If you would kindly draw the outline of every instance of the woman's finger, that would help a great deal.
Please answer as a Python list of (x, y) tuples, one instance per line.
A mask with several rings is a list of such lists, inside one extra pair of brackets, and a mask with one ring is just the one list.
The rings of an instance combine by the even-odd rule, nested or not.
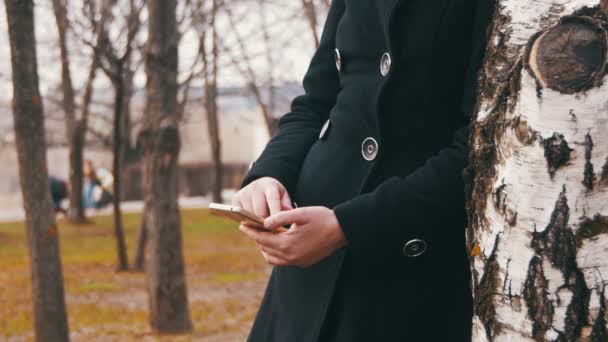
[(272, 249), (261, 244), (257, 244), (258, 247), (263, 254), (274, 257), (274, 258), (279, 259), (285, 262), (287, 262), (287, 257), (283, 252), (276, 250)]
[(268, 187), (265, 192), (266, 201), (271, 215), (281, 211), (281, 199), (279, 191), (276, 186), (271, 186), (273, 187)]
[(272, 255), (265, 253), (267, 254), (263, 254), (266, 261), (269, 264), (277, 266), (287, 266), (288, 264), (285, 260), (278, 258)]
[(252, 199), (253, 213), (256, 215), (260, 217), (265, 218), (269, 216), (268, 211), (268, 205), (267, 205), (265, 193), (261, 191), (255, 191)]
[(297, 208), (292, 210), (282, 211), (265, 219), (264, 226), (269, 229), (274, 229), (278, 228), (282, 226), (289, 225), (294, 223), (299, 225), (303, 225), (308, 222), (311, 218), (310, 211), (306, 208)]
[(257, 243), (265, 246), (270, 248), (279, 250), (281, 246), (281, 242), (282, 238), (281, 234), (276, 234), (271, 232), (263, 231), (250, 227), (241, 224), (238, 229)]
[(281, 198), (281, 209), (284, 210), (289, 210), (293, 209), (292, 202), (288, 192), (286, 191), (285, 190)]

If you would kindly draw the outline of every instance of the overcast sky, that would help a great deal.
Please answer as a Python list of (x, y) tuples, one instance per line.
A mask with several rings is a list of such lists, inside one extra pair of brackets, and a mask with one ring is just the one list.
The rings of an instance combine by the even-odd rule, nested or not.
[[(270, 37), (272, 55), (270, 60), (262, 53), (266, 49), (261, 28), (261, 10), (257, 1), (235, 1), (233, 8), (233, 16), (239, 20), (236, 28), (229, 25), (226, 16), (220, 16), (218, 24), (225, 45), (237, 47), (235, 30), (246, 38), (246, 53), (251, 56), (260, 56), (255, 58), (254, 68), (261, 77), (266, 77), (271, 71), (277, 81), (300, 81), (304, 74), (314, 50), (312, 35), (308, 23), (300, 16), (295, 18), (295, 13), (301, 9), (301, 0), (281, 0), (274, 3), (269, 1), (265, 6), (266, 20)], [(35, 15), (38, 59), (41, 93), (45, 95), (58, 86), (60, 79), (59, 50), (57, 46), (57, 32), (50, 0), (37, 0)], [(0, 67), (0, 99), (3, 103), (12, 96), (12, 86), (10, 80), (10, 54), (4, 4), (0, 1)], [(72, 73), (76, 90), (80, 88), (87, 74), (86, 70), (89, 64), (88, 49), (78, 41), (77, 37), (73, 37), (70, 49), (79, 53), (71, 53), (72, 65)], [(180, 67), (184, 78), (198, 49), (196, 33), (191, 29), (184, 33), (180, 46)], [(221, 87), (243, 85), (244, 79), (231, 64), (231, 57), (224, 53), (220, 57), (220, 65), (227, 66), (220, 70), (219, 81)], [(135, 78), (136, 86), (143, 87), (145, 83), (145, 75), (141, 67)], [(97, 87), (107, 87), (107, 79), (98, 76)], [(72, 9), (71, 17), (77, 14), (76, 9)], [(319, 21), (323, 23), (324, 16), (320, 15)], [(235, 47), (237, 58), (240, 53)], [(141, 34), (145, 35), (146, 27)]]

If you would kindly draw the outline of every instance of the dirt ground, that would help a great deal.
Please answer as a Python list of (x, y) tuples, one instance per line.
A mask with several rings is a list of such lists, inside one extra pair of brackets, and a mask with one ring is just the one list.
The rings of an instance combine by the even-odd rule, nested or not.
[[(173, 336), (159, 336), (151, 332), (148, 322), (147, 297), (144, 274), (135, 272), (115, 272), (116, 254), (111, 217), (95, 217), (91, 224), (75, 226), (60, 221), (60, 236), (71, 341), (207, 341), (228, 342), (245, 340), (261, 299), (270, 269), (265, 263), (254, 245), (240, 234), (235, 224), (209, 215), (207, 210), (183, 210), (182, 220), (189, 301), (194, 330), (192, 334)], [(0, 224), (0, 292), (0, 341), (33, 341), (33, 328), (29, 262), (25, 229), (21, 222)], [(132, 254), (139, 218), (138, 214), (127, 214), (124, 219), (129, 250)]]

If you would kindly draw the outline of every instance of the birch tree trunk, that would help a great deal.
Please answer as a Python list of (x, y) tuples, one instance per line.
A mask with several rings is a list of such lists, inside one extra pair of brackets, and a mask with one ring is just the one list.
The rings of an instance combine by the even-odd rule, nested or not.
[(26, 220), (30, 258), (30, 267), (32, 282), (35, 332), (37, 341), (69, 341), (68, 328), (57, 228), (51, 199), (49, 182), (46, 167), (46, 149), (42, 101), (39, 93), (34, 26), (33, 5), (32, 0), (6, 0), (6, 13), (10, 39), (13, 87), (13, 116), (21, 184)]
[(145, 223), (147, 231), (145, 266), (152, 328), (157, 332), (166, 333), (188, 332), (192, 330), (184, 270), (180, 219), (177, 202), (178, 188), (178, 158), (180, 147), (179, 126), (179, 112), (177, 100), (178, 46), (179, 40), (176, 19), (176, 0), (149, 0), (147, 4), (148, 8), (148, 36), (146, 64), (147, 79), (146, 88), (147, 103), (139, 139), (143, 148), (144, 158), (144, 179)]
[(600, 0), (498, 0), (486, 50), (484, 65), (480, 73), (477, 115), (472, 123), (469, 201), (470, 226), (467, 232), (473, 272), (474, 304), (473, 341), (608, 341), (606, 289), (608, 278), (608, 81), (606, 70), (607, 54), (608, 2)]

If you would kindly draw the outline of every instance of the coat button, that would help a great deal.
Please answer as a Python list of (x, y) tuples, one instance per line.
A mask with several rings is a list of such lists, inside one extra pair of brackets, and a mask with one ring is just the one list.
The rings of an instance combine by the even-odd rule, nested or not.
[(321, 130), (319, 135), (319, 139), (323, 139), (327, 134), (328, 130), (330, 126), (330, 120), (328, 119), (323, 126)]
[(418, 239), (413, 239), (406, 243), (403, 249), (403, 252), (405, 256), (410, 257), (417, 257), (423, 254), (427, 249), (427, 245), (425, 241)]
[(369, 137), (363, 141), (361, 149), (362, 149), (362, 154), (364, 159), (368, 161), (372, 161), (377, 157), (378, 151), (378, 145), (377, 141), (373, 138)]
[(382, 76), (386, 77), (389, 73), (391, 66), (392, 63), (390, 54), (387, 52), (382, 55), (380, 66), (380, 69)]
[(342, 63), (341, 56), (339, 49), (336, 48), (334, 51), (335, 53), (335, 62), (337, 70), (340, 71)]

